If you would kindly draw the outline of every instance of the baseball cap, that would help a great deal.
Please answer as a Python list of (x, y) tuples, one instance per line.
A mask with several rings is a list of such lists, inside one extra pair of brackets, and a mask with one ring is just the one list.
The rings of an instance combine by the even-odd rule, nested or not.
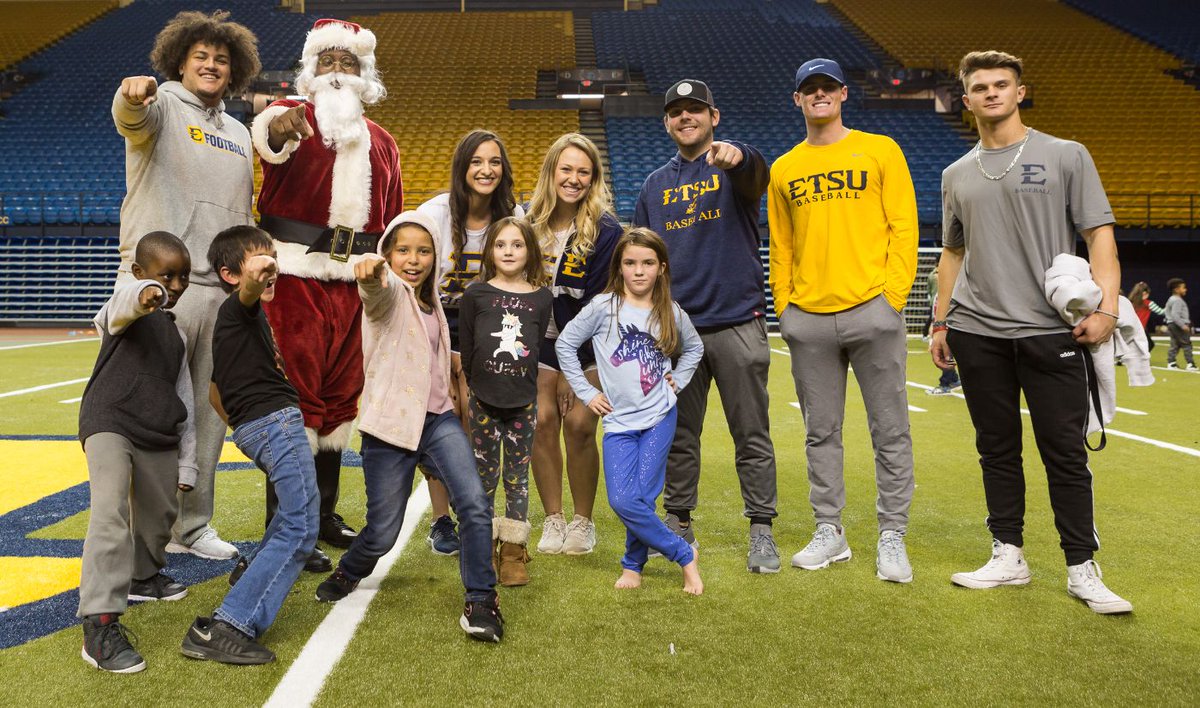
[(804, 81), (813, 76), (825, 76), (835, 80), (842, 85), (847, 85), (841, 68), (836, 61), (824, 58), (815, 58), (801, 65), (796, 73), (795, 86), (797, 90)]
[(711, 92), (704, 82), (691, 79), (683, 79), (674, 84), (665, 94), (664, 111), (672, 103), (678, 100), (689, 99), (698, 101), (715, 108)]

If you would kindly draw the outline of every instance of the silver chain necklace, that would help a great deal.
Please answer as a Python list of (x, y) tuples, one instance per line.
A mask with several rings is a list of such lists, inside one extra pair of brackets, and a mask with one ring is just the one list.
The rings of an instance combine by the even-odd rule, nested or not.
[(975, 151), (975, 160), (979, 170), (983, 176), (989, 180), (998, 181), (1002, 180), (1013, 168), (1018, 162), (1031, 133), (1031, 128), (1026, 127), (1025, 135), (1014, 157), (1004, 172), (997, 176), (989, 174), (984, 167), (981, 160), (982, 140), (978, 141)]

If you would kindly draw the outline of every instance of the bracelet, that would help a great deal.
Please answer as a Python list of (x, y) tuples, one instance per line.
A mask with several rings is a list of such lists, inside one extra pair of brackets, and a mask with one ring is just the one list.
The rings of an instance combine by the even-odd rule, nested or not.
[(931, 322), (931, 329), (930, 327), (931, 334), (934, 333), (948, 330), (948, 326), (946, 320), (936, 320)]
[(1102, 309), (1095, 309), (1092, 314), (1102, 314), (1112, 318), (1115, 320), (1119, 320), (1119, 316), (1116, 314), (1101, 310)]

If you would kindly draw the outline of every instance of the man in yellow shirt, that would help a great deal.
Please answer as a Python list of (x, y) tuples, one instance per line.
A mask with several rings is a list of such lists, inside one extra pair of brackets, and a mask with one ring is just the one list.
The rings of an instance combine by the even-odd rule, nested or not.
[(772, 164), (768, 201), (770, 236), (770, 283), (781, 332), (790, 349), (793, 378), (807, 429), (806, 450), (811, 502), (817, 526), (811, 542), (791, 559), (794, 566), (813, 571), (852, 557), (840, 519), (845, 503), (842, 436), (848, 364), (853, 366), (867, 412), (876, 461), (877, 505), (880, 534), (877, 546), (877, 577), (905, 584), (913, 579), (904, 541), (914, 484), (912, 451), (905, 384), (906, 336), (902, 310), (915, 277), (918, 233), (916, 195), (903, 153), (893, 139), (846, 128), (842, 120), (842, 106), (849, 96), (841, 66), (829, 59), (812, 59), (797, 70), (794, 100), (804, 115), (807, 138)]

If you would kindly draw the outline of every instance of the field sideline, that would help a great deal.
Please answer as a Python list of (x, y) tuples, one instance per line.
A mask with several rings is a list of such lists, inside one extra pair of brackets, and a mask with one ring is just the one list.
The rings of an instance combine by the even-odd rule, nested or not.
[[(432, 556), (425, 542), (427, 514), (391, 568), (355, 630), (341, 617), (353, 608), (338, 606), (335, 622), (349, 641), (316, 698), (316, 705), (385, 704), (730, 704), (735, 702), (917, 704), (945, 703), (1107, 705), (1193, 705), (1200, 692), (1200, 591), (1197, 587), (1195, 488), (1200, 466), (1200, 374), (1155, 369), (1155, 386), (1129, 390), (1118, 368), (1118, 412), (1105, 450), (1091, 457), (1105, 581), (1136, 606), (1133, 616), (1099, 617), (1065, 593), (1065, 572), (1034, 442), (1026, 425), (1027, 506), (1026, 551), (1035, 579), (1029, 586), (973, 592), (951, 586), (949, 575), (982, 565), (989, 551), (979, 471), (965, 404), (959, 397), (924, 395), (938, 376), (919, 340), (911, 340), (908, 379), (917, 479), (908, 542), (916, 579), (906, 587), (875, 580), (873, 463), (861, 400), (851, 378), (845, 433), (848, 502), (844, 520), (854, 559), (817, 573), (788, 568), (778, 575), (756, 576), (745, 571), (746, 534), (727, 428), (714, 390), (704, 436), (701, 505), (695, 514), (705, 595), (685, 597), (677, 567), (652, 561), (640, 591), (613, 591), (624, 532), (602, 498), (597, 501), (598, 548), (590, 557), (533, 556), (529, 587), (500, 590), (508, 635), (499, 647), (470, 642), (456, 625), (462, 597), (455, 560)], [(309, 642), (332, 608), (312, 600), (320, 576), (304, 574), (264, 641), (279, 655), (274, 665), (240, 668), (187, 660), (177, 650), (190, 621), (218, 605), (232, 564), (173, 558), (167, 570), (191, 584), (184, 601), (135, 605), (125, 617), (149, 668), (134, 676), (106, 675), (80, 660), (81, 630), (72, 621), (78, 581), (78, 553), (86, 526), (86, 470), (75, 434), (78, 402), (99, 344), (82, 334), (0, 332), (0, 609), (0, 666), (7, 681), (0, 705), (116, 703), (135, 705), (263, 705), (302, 653), (318, 660), (339, 650), (336, 631)], [(772, 338), (772, 429), (779, 469), (779, 511), (774, 533), (785, 561), (806, 543), (813, 526), (804, 473), (803, 426), (792, 389), (786, 345)], [(218, 479), (216, 524), (223, 536), (248, 547), (261, 535), (263, 477), (228, 443)], [(362, 472), (350, 466), (344, 473), (341, 511), (356, 528), (363, 522)], [(531, 516), (537, 530), (543, 515), (532, 493)], [(1166, 346), (1159, 345), (1152, 362), (1161, 367)], [(295, 673), (314, 676), (307, 663)]]

